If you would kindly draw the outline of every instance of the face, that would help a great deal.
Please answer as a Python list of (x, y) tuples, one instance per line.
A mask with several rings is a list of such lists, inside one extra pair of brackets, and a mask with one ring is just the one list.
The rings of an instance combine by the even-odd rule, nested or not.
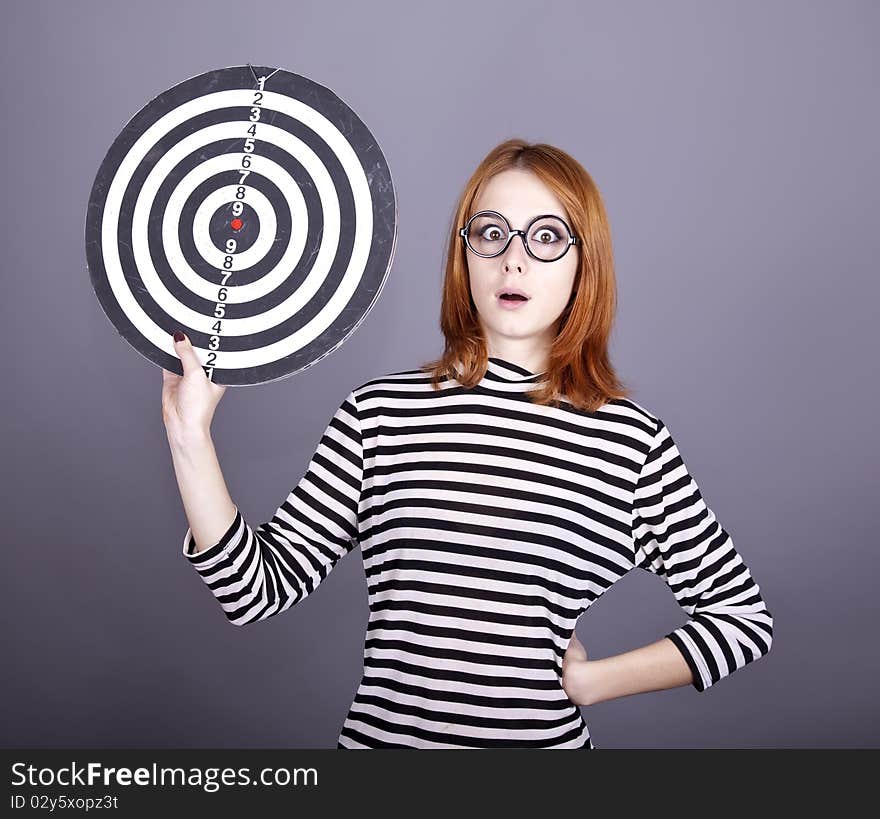
[[(521, 236), (513, 236), (504, 254), (490, 258), (481, 257), (466, 248), (470, 287), (490, 354), (514, 361), (540, 361), (551, 345), (556, 333), (556, 323), (567, 304), (572, 293), (580, 252), (578, 246), (571, 246), (563, 257), (551, 262), (540, 261), (527, 254)], [(559, 216), (573, 229), (565, 208), (552, 191), (533, 172), (522, 169), (510, 169), (497, 174), (487, 182), (475, 201), (469, 217), (481, 210), (493, 210), (503, 214), (512, 229), (524, 230), (534, 217), (547, 214)], [(524, 302), (512, 302), (517, 305), (513, 310), (497, 295), (508, 287), (518, 289), (530, 298)], [(553, 234), (541, 234), (538, 221), (531, 232), (547, 242)]]

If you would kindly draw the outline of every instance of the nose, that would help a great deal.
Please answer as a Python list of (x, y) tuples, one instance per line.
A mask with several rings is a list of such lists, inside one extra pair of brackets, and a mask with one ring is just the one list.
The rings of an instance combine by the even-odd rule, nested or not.
[(506, 271), (511, 269), (515, 270), (522, 271), (526, 263), (528, 257), (525, 248), (522, 234), (517, 234), (512, 237), (505, 252), (501, 255), (503, 269)]

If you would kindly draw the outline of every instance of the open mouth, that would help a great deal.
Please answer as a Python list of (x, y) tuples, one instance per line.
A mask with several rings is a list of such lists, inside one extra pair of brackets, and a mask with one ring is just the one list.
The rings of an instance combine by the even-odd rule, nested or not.
[(505, 301), (528, 301), (527, 297), (517, 294), (507, 293), (503, 293), (499, 298)]

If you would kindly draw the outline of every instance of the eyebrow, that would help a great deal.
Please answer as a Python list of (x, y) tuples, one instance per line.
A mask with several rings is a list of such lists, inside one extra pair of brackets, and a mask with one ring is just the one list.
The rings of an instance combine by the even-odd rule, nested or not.
[[(526, 225), (538, 218), (546, 216), (553, 216), (562, 220), (562, 221), (566, 221), (565, 217), (556, 213), (551, 212), (549, 213), (542, 213), (533, 215), (525, 221)], [(496, 213), (502, 213), (498, 210), (493, 208), (480, 208), (482, 209), (475, 210), (472, 216), (484, 211), (490, 210)], [(507, 216), (503, 216), (508, 222), (510, 221)]]

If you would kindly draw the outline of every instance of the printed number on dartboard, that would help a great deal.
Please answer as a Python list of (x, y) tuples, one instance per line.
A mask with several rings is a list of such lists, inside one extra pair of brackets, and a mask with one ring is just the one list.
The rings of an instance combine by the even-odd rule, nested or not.
[[(236, 219), (243, 214), (247, 190), (246, 180), (249, 175), (255, 146), (257, 124), (260, 120), (263, 101), (265, 83), (267, 78), (263, 76), (258, 79), (258, 90), (255, 91), (248, 118), (248, 125), (244, 139), (243, 152), (239, 174), (239, 183), (236, 188), (235, 199), (232, 205), (232, 214)], [(227, 283), (233, 272), (234, 258), (238, 245), (234, 236), (226, 240), (223, 267), (221, 274), (221, 285), (218, 291), (214, 315), (218, 319), (212, 326), (213, 333), (209, 339), (209, 353), (204, 368), (209, 379), (212, 379), (222, 333), (222, 320), (225, 316), (225, 302), (228, 296)]]

